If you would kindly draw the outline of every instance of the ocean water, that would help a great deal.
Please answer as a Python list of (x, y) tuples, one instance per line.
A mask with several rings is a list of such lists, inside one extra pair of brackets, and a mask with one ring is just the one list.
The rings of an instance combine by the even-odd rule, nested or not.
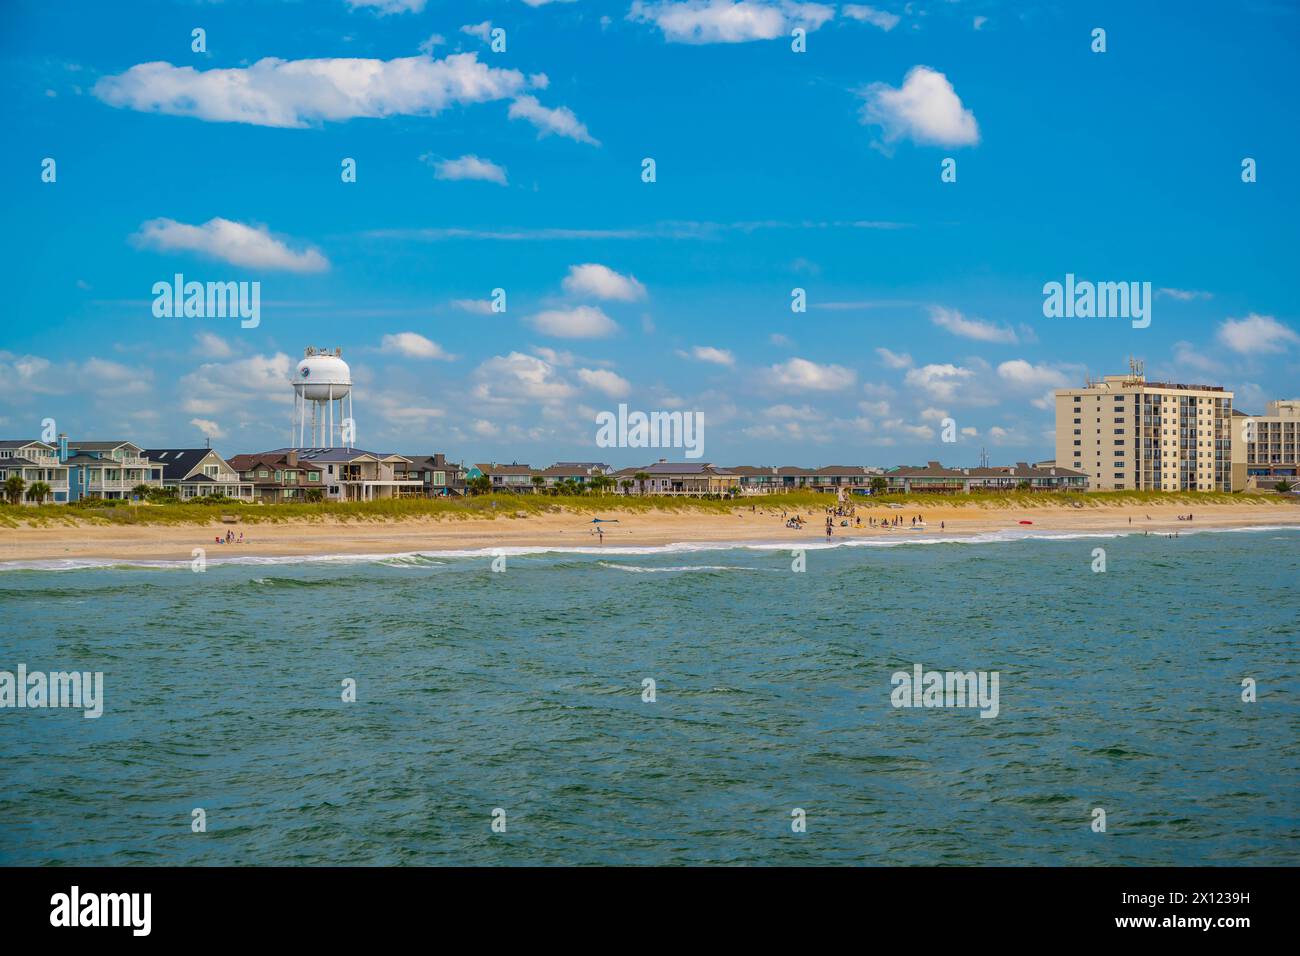
[[(992, 535), (963, 542), (890, 538), (889, 545), (809, 547), (805, 573), (792, 573), (788, 546), (511, 552), (499, 574), (484, 553), (213, 563), (200, 575), (183, 563), (138, 567), (76, 565), (0, 566), (0, 670), (104, 672), (104, 716), (87, 720), (76, 710), (0, 710), (0, 864), (895, 864), (1299, 864), (1300, 529), (1270, 529), (1164, 537)], [(999, 712), (891, 706), (891, 675), (919, 663), (927, 669), (999, 671)], [(1242, 678), (1258, 681), (1258, 702), (1242, 702)], [(192, 809), (206, 811), (207, 833), (191, 833)], [(356, 680), (357, 702), (343, 703), (341, 681)], [(1091, 572), (1096, 547), (1106, 549), (1107, 572)], [(1106, 810), (1106, 833), (1090, 829), (1095, 807)], [(656, 681), (656, 702), (642, 702), (642, 679)], [(491, 831), (493, 809), (505, 810), (505, 833)], [(791, 830), (794, 809), (806, 811), (806, 833)]]

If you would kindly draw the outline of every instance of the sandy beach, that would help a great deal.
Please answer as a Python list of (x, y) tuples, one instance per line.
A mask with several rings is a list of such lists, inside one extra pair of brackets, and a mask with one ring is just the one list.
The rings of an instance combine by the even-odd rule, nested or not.
[[(409, 518), (398, 521), (300, 521), (197, 525), (67, 525), (0, 529), (0, 563), (89, 559), (140, 560), (189, 560), (193, 547), (206, 547), (209, 559), (249, 556), (303, 556), (480, 550), (498, 548), (586, 548), (649, 547), (682, 544), (754, 543), (826, 544), (824, 510), (803, 509), (804, 529), (787, 528), (780, 509), (758, 501), (737, 506), (730, 514), (683, 511), (621, 511), (615, 506), (600, 512), (603, 541), (595, 534), (592, 513), (562, 512), (518, 516), (507, 511), (490, 518)], [(1076, 533), (1184, 533), (1200, 530), (1300, 524), (1300, 501), (1280, 499), (1273, 501), (1194, 506), (1191, 521), (1177, 519), (1190, 510), (1188, 505), (996, 508), (960, 503), (919, 510), (925, 530), (911, 530), (915, 510), (858, 506), (862, 526), (842, 527), (836, 517), (832, 540), (971, 536), (1002, 532), (1049, 534)], [(895, 531), (868, 526), (868, 518), (887, 519), (901, 515), (904, 525)], [(219, 544), (213, 539), (231, 529), (245, 536), (242, 544)]]

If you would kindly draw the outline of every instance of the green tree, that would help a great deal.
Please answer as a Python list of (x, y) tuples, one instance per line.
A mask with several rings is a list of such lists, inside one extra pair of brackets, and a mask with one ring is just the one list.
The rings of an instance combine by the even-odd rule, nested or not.
[(888, 481), (883, 477), (879, 476), (875, 476), (870, 479), (869, 487), (873, 494), (882, 494), (888, 489)]
[(482, 495), (491, 493), (492, 489), (490, 476), (481, 474), (466, 481), (466, 486), (473, 495)]
[(135, 485), (131, 490), (131, 494), (142, 499), (146, 498), (155, 490), (154, 486), (142, 483)]
[(536, 492), (541, 492), (545, 482), (545, 478), (541, 475), (533, 475), (530, 480)]
[(20, 504), (26, 485), (26, 481), (19, 475), (12, 475), (6, 481), (4, 485), (4, 493), (10, 504), (15, 505)]
[(640, 494), (645, 495), (645, 482), (650, 479), (650, 475), (643, 471), (639, 471), (632, 476), (639, 483), (638, 488)]
[(1275, 490), (1282, 493), (1290, 492), (1295, 485), (1284, 480), (1278, 482), (1275, 487)]
[(26, 490), (26, 496), (29, 501), (35, 501), (38, 505), (43, 503), (45, 499), (52, 494), (52, 489), (50, 485), (43, 481), (36, 481)]
[(630, 479), (625, 479), (620, 482), (620, 486), (624, 489), (625, 492), (629, 491), (634, 485), (634, 481)]

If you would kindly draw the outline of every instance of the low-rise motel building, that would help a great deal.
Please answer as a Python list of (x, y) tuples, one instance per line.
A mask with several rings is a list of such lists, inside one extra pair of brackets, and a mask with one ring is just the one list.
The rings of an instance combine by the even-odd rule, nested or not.
[(615, 481), (614, 490), (621, 494), (645, 494), (679, 496), (728, 495), (740, 490), (740, 476), (728, 469), (704, 462), (669, 462), (665, 458), (651, 464), (617, 470), (611, 476)]
[(756, 494), (803, 490), (812, 490), (833, 493), (863, 491), (870, 488), (871, 479), (885, 474), (883, 469), (865, 466), (845, 465), (831, 465), (814, 468), (805, 468), (793, 466), (728, 466), (727, 470), (740, 476), (740, 490), (746, 494)]
[(1233, 393), (1220, 386), (1147, 382), (1140, 362), (1131, 361), (1129, 373), (1088, 381), (1080, 388), (1055, 390), (1056, 420), (1056, 464), (1087, 472), (1092, 490), (1235, 491), (1232, 466), (1234, 439)]
[(1020, 489), (1035, 491), (1088, 491), (1090, 477), (1084, 472), (1061, 467), (1045, 462), (1035, 466), (1021, 461), (1011, 466), (959, 468), (943, 466), (939, 461), (930, 461), (923, 467), (902, 466), (885, 471), (886, 493), (956, 494), (983, 491), (1014, 491)]

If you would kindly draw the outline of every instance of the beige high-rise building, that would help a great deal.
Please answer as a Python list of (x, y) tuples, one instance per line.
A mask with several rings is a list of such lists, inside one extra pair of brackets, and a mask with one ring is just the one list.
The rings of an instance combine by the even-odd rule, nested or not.
[(1090, 477), (1090, 490), (1232, 490), (1232, 393), (1219, 386), (1147, 382), (1140, 362), (1130, 362), (1130, 374), (1109, 376), (1076, 389), (1056, 389), (1056, 465), (1086, 472)]

